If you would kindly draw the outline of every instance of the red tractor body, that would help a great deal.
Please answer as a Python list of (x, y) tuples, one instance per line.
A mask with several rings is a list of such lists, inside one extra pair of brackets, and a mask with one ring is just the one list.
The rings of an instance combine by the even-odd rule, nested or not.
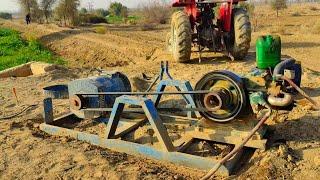
[[(249, 42), (250, 47), (251, 35), (251, 27), (248, 16), (245, 9), (234, 7), (241, 1), (247, 1), (245, 0), (173, 0), (172, 7), (184, 7), (184, 12), (189, 22), (191, 30), (191, 41), (199, 45), (199, 49), (207, 48), (215, 52), (222, 52), (224, 51), (229, 53), (231, 58), (232, 57), (240, 55), (238, 59), (242, 59), (244, 55), (243, 51), (240, 53), (236, 52), (238, 47), (233, 48), (236, 42), (235, 42), (239, 33), (234, 31), (243, 31), (243, 29), (237, 29), (237, 21), (241, 21), (242, 16), (247, 16), (244, 18), (247, 18), (246, 22), (239, 22), (246, 25), (246, 36), (250, 35)], [(178, 15), (173, 14), (173, 24), (181, 20), (175, 20), (174, 18), (183, 18), (180, 11)], [(217, 17), (214, 11), (214, 7), (218, 6), (220, 4)], [(244, 48), (248, 51), (249, 46)], [(172, 36), (174, 40), (178, 38), (180, 37), (175, 38)], [(174, 28), (171, 32), (174, 33)], [(248, 43), (245, 44), (248, 46)]]

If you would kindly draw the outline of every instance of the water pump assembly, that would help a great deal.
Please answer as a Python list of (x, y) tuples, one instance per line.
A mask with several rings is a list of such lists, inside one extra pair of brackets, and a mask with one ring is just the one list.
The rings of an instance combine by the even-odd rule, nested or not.
[[(280, 60), (281, 50), (276, 37), (266, 36), (258, 40), (257, 47), (257, 68), (241, 76), (229, 71), (214, 71), (206, 74), (192, 87), (189, 81), (173, 79), (169, 72), (168, 63), (161, 63), (160, 73), (145, 92), (132, 92), (129, 78), (121, 72), (108, 72), (99, 76), (75, 80), (66, 85), (51, 86), (44, 89), (44, 123), (40, 125), (40, 129), (49, 134), (70, 137), (112, 150), (134, 155), (139, 155), (180, 165), (203, 170), (210, 170), (205, 179), (217, 171), (223, 175), (230, 175), (246, 151), (244, 147), (258, 149), (265, 149), (267, 140), (265, 136), (266, 130), (264, 123), (270, 116), (273, 109), (291, 109), (294, 103), (294, 95), (298, 92), (307, 98), (316, 106), (317, 104), (299, 88), (301, 81), (301, 64), (293, 59)], [(213, 153), (199, 153), (199, 148), (204, 152), (205, 147), (210, 147), (214, 143), (232, 147), (227, 155), (220, 160), (215, 159)], [(53, 117), (53, 99), (69, 99), (70, 113), (57, 118)], [(168, 95), (180, 95), (184, 103), (174, 98), (170, 101), (177, 102), (175, 106), (163, 106), (162, 97)], [(84, 122), (84, 127), (95, 127), (98, 123), (106, 126), (102, 134), (89, 132), (76, 126), (82, 126)], [(166, 87), (173, 87), (177, 91), (165, 91)], [(249, 116), (253, 113), (257, 116)]]

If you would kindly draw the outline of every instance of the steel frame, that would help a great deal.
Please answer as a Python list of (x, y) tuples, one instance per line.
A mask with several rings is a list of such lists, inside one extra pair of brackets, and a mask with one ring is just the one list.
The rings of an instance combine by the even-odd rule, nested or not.
[[(51, 135), (71, 137), (78, 140), (90, 143), (90, 144), (133, 155), (144, 156), (148, 158), (169, 162), (196, 169), (204, 170), (208, 170), (218, 163), (218, 161), (210, 158), (201, 157), (185, 153), (185, 151), (192, 143), (194, 139), (212, 140), (216, 134), (211, 131), (210, 138), (205, 136), (200, 133), (192, 133), (192, 136), (185, 136), (180, 143), (174, 145), (170, 138), (166, 128), (158, 112), (157, 108), (163, 94), (157, 93), (149, 98), (145, 96), (123, 95), (117, 98), (111, 110), (110, 118), (103, 117), (101, 121), (107, 125), (104, 137), (88, 133), (69, 129), (63, 126), (66, 122), (78, 119), (75, 114), (70, 113), (58, 118), (54, 119), (53, 114), (53, 104), (52, 97), (43, 99), (44, 109), (44, 122), (40, 126), (41, 130)], [(147, 123), (150, 123), (161, 146), (161, 149), (156, 149), (150, 146), (144, 145), (122, 140), (125, 135), (133, 131)], [(172, 79), (168, 71), (168, 64), (161, 63), (161, 70), (159, 75), (153, 82), (146, 92), (149, 92), (159, 79), (160, 81), (155, 92), (163, 92), (167, 86), (173, 86), (180, 92), (194, 92), (188, 81), (180, 81)], [(121, 115), (125, 110), (125, 105), (131, 105), (140, 106), (140, 110), (147, 116), (144, 119), (132, 122), (126, 122), (121, 119)], [(244, 153), (241, 151), (219, 168), (218, 172), (220, 175), (229, 176), (240, 158)], [(180, 93), (187, 104), (188, 114), (190, 120), (193, 112), (199, 118), (201, 114), (198, 112), (192, 94), (184, 93)], [(101, 108), (99, 109), (84, 109), (81, 111), (110, 111), (110, 108)], [(163, 79), (163, 74), (167, 75), (168, 79)]]
[[(71, 113), (53, 120), (52, 114), (53, 110), (52, 99), (48, 98), (44, 99), (44, 116), (45, 122), (40, 125), (41, 130), (51, 135), (60, 136), (66, 136), (98, 146), (112, 150), (126, 153), (132, 155), (144, 156), (148, 158), (169, 162), (196, 169), (204, 170), (208, 170), (214, 166), (217, 162), (217, 160), (183, 153), (187, 146), (191, 144), (193, 137), (182, 143), (183, 145), (175, 148), (160, 117), (152, 100), (144, 97), (127, 96), (125, 95), (117, 98), (112, 111), (110, 117), (107, 121), (106, 133), (104, 137), (70, 129), (60, 126), (65, 122), (76, 117)], [(120, 140), (124, 135), (133, 131), (140, 126), (147, 122), (149, 122), (155, 132), (156, 136), (161, 144), (162, 149), (156, 149), (152, 147), (127, 141)], [(146, 119), (139, 121), (128, 126), (123, 122), (119, 121), (125, 105), (134, 105), (141, 106), (145, 113)], [(232, 171), (236, 163), (243, 153), (239, 153), (219, 169), (218, 173), (221, 175), (228, 176)]]

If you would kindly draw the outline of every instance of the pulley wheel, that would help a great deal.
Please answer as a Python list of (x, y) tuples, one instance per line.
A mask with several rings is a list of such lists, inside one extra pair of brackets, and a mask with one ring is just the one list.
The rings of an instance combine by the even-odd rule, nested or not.
[(218, 122), (227, 122), (232, 120), (236, 118), (243, 110), (246, 106), (246, 101), (247, 97), (245, 92), (243, 80), (237, 75), (229, 71), (213, 71), (203, 76), (197, 83), (195, 87), (195, 91), (205, 90), (209, 90), (213, 93), (205, 94), (197, 94), (194, 96), (196, 105), (199, 108), (204, 108), (208, 110), (200, 113), (203, 117), (210, 120)]
[(79, 110), (83, 108), (84, 104), (84, 98), (80, 95), (74, 95), (70, 97), (69, 100), (70, 108), (74, 110)]

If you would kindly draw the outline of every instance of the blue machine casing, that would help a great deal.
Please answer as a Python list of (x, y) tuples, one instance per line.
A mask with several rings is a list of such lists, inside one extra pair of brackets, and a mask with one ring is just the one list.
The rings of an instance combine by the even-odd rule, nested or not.
[[(73, 81), (68, 84), (69, 98), (76, 94), (83, 93), (92, 93), (115, 92), (131, 92), (131, 85), (129, 79), (123, 74), (119, 72), (109, 72), (103, 75), (96, 77), (91, 77), (82, 79), (78, 79)], [(84, 106), (87, 108), (110, 108), (114, 105), (115, 99), (119, 96), (115, 95), (101, 96), (97, 95), (84, 95), (85, 102)], [(75, 110), (70, 108), (72, 113), (73, 113), (80, 118), (93, 118), (101, 116), (101, 112), (87, 111), (85, 109), (81, 110)]]

